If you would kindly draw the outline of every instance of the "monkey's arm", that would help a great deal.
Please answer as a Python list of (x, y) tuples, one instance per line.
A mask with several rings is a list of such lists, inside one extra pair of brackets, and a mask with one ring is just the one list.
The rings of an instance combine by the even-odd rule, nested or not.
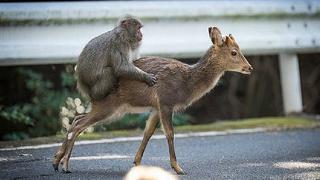
[(149, 74), (143, 71), (132, 64), (128, 62), (123, 62), (121, 65), (116, 68), (115, 69), (115, 73), (117, 77), (123, 77), (129, 79), (137, 80), (142, 81), (147, 81)]
[(113, 64), (114, 72), (117, 77), (121, 77), (129, 79), (137, 80), (146, 82), (147, 84), (151, 86), (155, 84), (157, 79), (156, 78), (153, 74), (149, 74), (143, 71), (131, 63), (125, 58), (123, 58), (116, 60)]

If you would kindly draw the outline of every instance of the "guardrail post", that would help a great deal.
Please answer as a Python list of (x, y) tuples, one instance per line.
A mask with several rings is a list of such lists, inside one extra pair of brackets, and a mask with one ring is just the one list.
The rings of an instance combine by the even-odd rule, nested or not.
[(279, 56), (280, 71), (281, 77), (282, 94), (284, 107), (285, 114), (288, 114), (294, 112), (301, 112), (302, 110), (302, 98), (301, 94), (300, 75), (299, 68), (298, 59), (297, 55), (292, 53), (280, 53)]

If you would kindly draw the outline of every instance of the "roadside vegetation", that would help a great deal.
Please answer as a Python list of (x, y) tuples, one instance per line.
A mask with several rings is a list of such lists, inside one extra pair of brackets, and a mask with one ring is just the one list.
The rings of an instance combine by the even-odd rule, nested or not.
[[(62, 137), (75, 115), (88, 110), (89, 106), (86, 100), (81, 98), (76, 89), (76, 82), (73, 75), (74, 64), (67, 65), (49, 65), (0, 67), (0, 79), (1, 83), (0, 94), (0, 141), (26, 140), (41, 137)], [(177, 131), (199, 131), (216, 130), (232, 128), (250, 128), (264, 126), (271, 128), (277, 127), (284, 128), (297, 127), (301, 122), (303, 127), (311, 122), (288, 119), (281, 119), (268, 118), (264, 120), (258, 119), (256, 123), (242, 119), (246, 117), (266, 117), (283, 116), (280, 80), (277, 59), (273, 56), (253, 56), (248, 58), (256, 70), (248, 78), (234, 73), (226, 73), (214, 90), (188, 108), (185, 114), (175, 114), (173, 121)], [(304, 102), (304, 112), (310, 114), (319, 114), (319, 70), (319, 54), (311, 54), (309, 55), (300, 55), (302, 89)], [(87, 130), (87, 134), (80, 138), (93, 138), (134, 135), (141, 135), (149, 113), (142, 114), (128, 114), (120, 120), (110, 124), (103, 123)], [(193, 59), (185, 59), (189, 63), (194, 63)], [(228, 122), (235, 119), (242, 120)]]
[[(8, 87), (0, 90), (0, 94), (10, 94), (10, 96), (4, 96), (0, 97), (0, 118), (1, 122), (0, 133), (0, 140), (4, 141), (13, 140), (20, 140), (38, 137), (49, 136), (65, 132), (72, 122), (75, 116), (84, 112), (91, 108), (89, 103), (79, 95), (76, 89), (76, 81), (72, 74), (74, 70), (73, 65), (57, 67), (53, 66), (59, 75), (55, 76), (46, 73), (47, 66), (32, 69), (21, 67), (8, 69), (9, 78), (4, 78), (15, 82)], [(125, 116), (120, 120), (109, 124), (102, 124), (90, 129), (89, 132), (96, 132), (116, 130), (144, 128), (146, 119), (148, 118), (148, 113), (142, 114), (129, 114)], [(173, 120), (174, 125), (184, 125), (189, 124), (190, 116), (183, 114), (177, 114)], [(17, 91), (14, 96), (11, 95), (14, 88)], [(9, 92), (2, 92), (7, 90)]]

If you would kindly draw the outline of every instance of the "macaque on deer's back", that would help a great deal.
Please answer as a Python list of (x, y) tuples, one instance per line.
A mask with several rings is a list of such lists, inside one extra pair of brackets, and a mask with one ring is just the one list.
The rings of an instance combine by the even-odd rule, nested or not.
[(182, 111), (191, 105), (215, 87), (218, 81), (226, 71), (232, 71), (244, 74), (250, 74), (253, 69), (242, 53), (238, 44), (232, 35), (223, 36), (217, 27), (209, 27), (208, 31), (212, 44), (200, 60), (192, 66), (173, 59), (158, 57), (144, 57), (134, 61), (135, 65), (143, 70), (157, 75), (157, 82), (155, 86), (149, 87), (145, 84), (140, 82), (123, 78), (119, 78), (119, 85), (117, 89), (102, 100), (98, 101), (92, 101), (92, 109), (89, 113), (76, 117), (68, 132), (63, 143), (56, 153), (53, 159), (53, 169), (58, 170), (60, 162), (64, 172), (69, 172), (69, 162), (73, 147), (76, 139), (79, 134), (88, 127), (102, 121), (106, 122), (111, 122), (116, 119), (127, 113), (150, 112), (145, 128), (143, 138), (134, 159), (134, 164), (137, 166), (141, 165), (142, 157), (148, 142), (156, 130), (158, 123), (161, 123), (168, 143), (170, 159), (170, 164), (177, 174), (184, 174), (183, 170), (178, 163), (175, 152), (174, 143), (174, 131), (172, 121), (172, 117), (173, 113)]
[(145, 72), (134, 66), (133, 61), (139, 57), (139, 48), (142, 38), (142, 34), (140, 30), (142, 26), (141, 21), (130, 16), (126, 16), (120, 20), (115, 28), (92, 39), (84, 48), (81, 53), (76, 67), (77, 85), (78, 89), (83, 95), (88, 97), (92, 100), (100, 100), (108, 95), (114, 88), (117, 81), (120, 77), (146, 82), (149, 86), (153, 86), (156, 82), (156, 79), (154, 75)]

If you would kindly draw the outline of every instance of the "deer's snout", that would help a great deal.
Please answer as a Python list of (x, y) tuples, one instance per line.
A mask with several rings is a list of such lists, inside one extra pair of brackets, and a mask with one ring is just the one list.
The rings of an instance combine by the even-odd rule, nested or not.
[(251, 74), (252, 70), (253, 72), (253, 67), (250, 65), (246, 66), (242, 68), (242, 73), (247, 74)]

